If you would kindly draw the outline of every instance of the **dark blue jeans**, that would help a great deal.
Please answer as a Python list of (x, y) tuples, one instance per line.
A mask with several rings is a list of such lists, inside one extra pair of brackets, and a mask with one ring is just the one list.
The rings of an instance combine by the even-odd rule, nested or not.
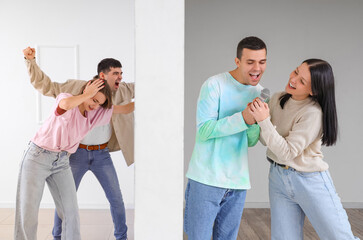
[[(117, 240), (125, 240), (127, 237), (127, 230), (124, 204), (121, 192), (117, 175), (111, 158), (108, 149), (89, 151), (85, 149), (79, 148), (76, 152), (70, 156), (70, 164), (77, 191), (82, 178), (87, 171), (91, 171), (96, 177), (101, 185), (110, 204), (110, 208), (115, 230), (114, 231), (114, 235)], [(61, 240), (62, 224), (62, 220), (58, 217), (57, 212), (55, 212), (54, 227), (52, 232), (55, 240)]]

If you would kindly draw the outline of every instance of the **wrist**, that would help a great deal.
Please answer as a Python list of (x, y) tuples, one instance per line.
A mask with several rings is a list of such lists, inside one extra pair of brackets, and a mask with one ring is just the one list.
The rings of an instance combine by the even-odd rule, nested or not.
[(94, 96), (93, 95), (93, 94), (89, 92), (84, 91), (82, 94), (83, 97), (84, 95), (84, 98), (89, 99)]

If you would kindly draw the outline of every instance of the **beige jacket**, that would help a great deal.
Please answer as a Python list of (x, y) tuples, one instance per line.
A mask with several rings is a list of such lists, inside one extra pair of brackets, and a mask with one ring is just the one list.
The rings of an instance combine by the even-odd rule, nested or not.
[[(128, 166), (130, 166), (134, 161), (134, 113), (128, 114), (113, 114), (111, 122), (112, 130), (111, 138), (108, 144), (109, 151), (116, 151), (121, 150)], [(31, 83), (40, 93), (46, 96), (50, 96), (55, 98), (58, 94), (63, 92), (70, 93), (74, 95), (78, 95), (82, 86), (87, 82), (83, 80), (68, 80), (64, 83), (52, 82), (50, 78), (42, 71), (36, 63), (35, 59), (31, 60), (25, 60)], [(128, 104), (133, 99), (135, 94), (134, 87), (134, 83), (127, 83), (121, 82), (117, 91), (112, 95), (113, 104), (118, 105)]]

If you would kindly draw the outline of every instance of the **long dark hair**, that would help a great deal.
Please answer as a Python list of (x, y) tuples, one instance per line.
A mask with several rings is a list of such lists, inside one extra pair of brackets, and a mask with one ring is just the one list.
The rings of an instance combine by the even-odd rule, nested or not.
[[(311, 77), (311, 84), (312, 94), (311, 98), (321, 106), (323, 114), (323, 127), (322, 144), (328, 146), (334, 145), (337, 141), (338, 129), (338, 123), (336, 110), (335, 95), (335, 90), (334, 77), (333, 73), (332, 68), (329, 63), (323, 60), (319, 59), (308, 59), (302, 62), (307, 64), (309, 68)], [(291, 95), (286, 93), (280, 97), (280, 105), (282, 109), (286, 102), (290, 99)]]

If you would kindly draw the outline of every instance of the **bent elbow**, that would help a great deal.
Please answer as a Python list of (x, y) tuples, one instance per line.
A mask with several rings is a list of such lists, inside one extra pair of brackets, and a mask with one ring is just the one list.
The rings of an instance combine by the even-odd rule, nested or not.
[(68, 110), (72, 109), (72, 107), (70, 103), (65, 99), (66, 100), (64, 100), (59, 103), (59, 106), (61, 109)]

